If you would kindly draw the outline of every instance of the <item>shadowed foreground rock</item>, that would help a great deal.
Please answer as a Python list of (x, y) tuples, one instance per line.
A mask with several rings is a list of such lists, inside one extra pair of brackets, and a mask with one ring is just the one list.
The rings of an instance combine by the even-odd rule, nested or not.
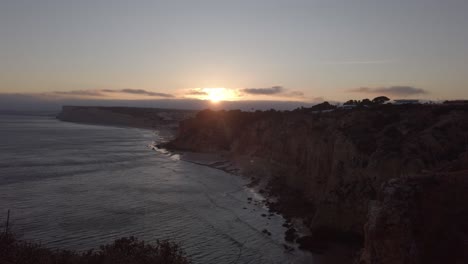
[[(465, 263), (468, 258), (468, 208), (467, 204), (468, 198), (468, 169), (464, 172), (436, 174), (430, 177), (419, 177), (404, 179), (397, 179), (387, 182), (383, 188), (380, 199), (370, 204), (368, 221), (365, 226), (365, 245), (361, 255), (360, 263), (364, 264), (419, 263)], [(468, 158), (465, 163), (468, 165)]]
[(54, 249), (49, 249), (37, 244), (18, 240), (11, 234), (2, 233), (0, 236), (0, 263), (5, 264), (54, 264), (58, 263), (63, 264), (187, 264), (192, 263), (177, 244), (166, 241), (157, 241), (154, 245), (148, 244), (133, 237), (117, 239), (111, 244), (100, 246), (99, 250), (82, 252), (78, 252), (66, 250)]

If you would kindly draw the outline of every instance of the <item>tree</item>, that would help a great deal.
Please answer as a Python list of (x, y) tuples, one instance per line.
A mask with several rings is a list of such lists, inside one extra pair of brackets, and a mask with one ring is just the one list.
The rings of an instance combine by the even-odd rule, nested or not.
[(367, 99), (363, 99), (360, 103), (359, 105), (365, 106), (369, 106), (373, 104), (373, 102), (366, 98)]
[(349, 100), (342, 105), (356, 105), (357, 104), (355, 100)]
[(326, 101), (320, 104), (315, 105), (310, 108), (313, 111), (320, 111), (331, 110), (336, 108), (336, 106), (332, 105)]
[(388, 97), (384, 96), (380, 96), (376, 97), (371, 101), (375, 104), (382, 104), (390, 100)]

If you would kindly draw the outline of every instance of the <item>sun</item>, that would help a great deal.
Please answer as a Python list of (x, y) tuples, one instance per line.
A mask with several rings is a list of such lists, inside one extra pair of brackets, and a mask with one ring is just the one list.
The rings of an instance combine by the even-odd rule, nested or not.
[(241, 97), (238, 91), (239, 90), (222, 87), (206, 87), (204, 88), (196, 88), (189, 90), (188, 94), (193, 98), (195, 98), (201, 100), (209, 100), (211, 103), (216, 104), (222, 101), (232, 101), (239, 100)]
[(208, 99), (213, 103), (217, 103), (221, 101), (225, 100), (229, 98), (229, 95), (227, 89), (219, 87), (220, 88), (204, 88), (203, 90), (205, 91), (207, 95), (207, 99)]

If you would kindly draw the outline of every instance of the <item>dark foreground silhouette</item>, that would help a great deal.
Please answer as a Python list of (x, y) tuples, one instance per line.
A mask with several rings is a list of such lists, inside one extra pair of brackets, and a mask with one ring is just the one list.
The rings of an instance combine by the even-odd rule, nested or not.
[(192, 263), (177, 243), (166, 241), (158, 241), (153, 244), (148, 244), (134, 237), (122, 238), (116, 240), (110, 244), (100, 246), (98, 250), (91, 250), (83, 252), (79, 252), (59, 249), (50, 249), (36, 243), (29, 242), (18, 240), (12, 233), (0, 233), (0, 263), (5, 264), (47, 264), (51, 263), (70, 264), (79, 264), (83, 263), (92, 264), (150, 264), (187, 264)]

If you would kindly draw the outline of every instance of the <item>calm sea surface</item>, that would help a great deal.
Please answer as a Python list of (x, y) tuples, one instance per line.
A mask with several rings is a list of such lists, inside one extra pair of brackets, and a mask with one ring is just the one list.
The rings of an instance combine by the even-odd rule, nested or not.
[[(48, 246), (83, 250), (108, 242), (120, 237), (133, 235), (150, 242), (159, 239), (169, 239), (179, 242), (196, 263), (313, 263), (312, 255), (297, 250), (293, 253), (286, 253), (283, 248), (285, 231), (282, 217), (276, 215), (269, 219), (260, 215), (268, 211), (260, 205), (247, 204), (247, 198), (260, 199), (256, 193), (245, 187), (246, 181), (240, 177), (229, 174), (219, 170), (182, 161), (173, 156), (151, 150), (149, 146), (153, 141), (161, 140), (157, 133), (146, 130), (86, 125), (61, 122), (51, 117), (17, 116), (0, 115), (0, 220), (3, 227), (7, 209), (11, 210), (12, 229), (24, 238), (39, 241)], [(271, 231), (272, 237), (261, 233), (264, 228)]]

